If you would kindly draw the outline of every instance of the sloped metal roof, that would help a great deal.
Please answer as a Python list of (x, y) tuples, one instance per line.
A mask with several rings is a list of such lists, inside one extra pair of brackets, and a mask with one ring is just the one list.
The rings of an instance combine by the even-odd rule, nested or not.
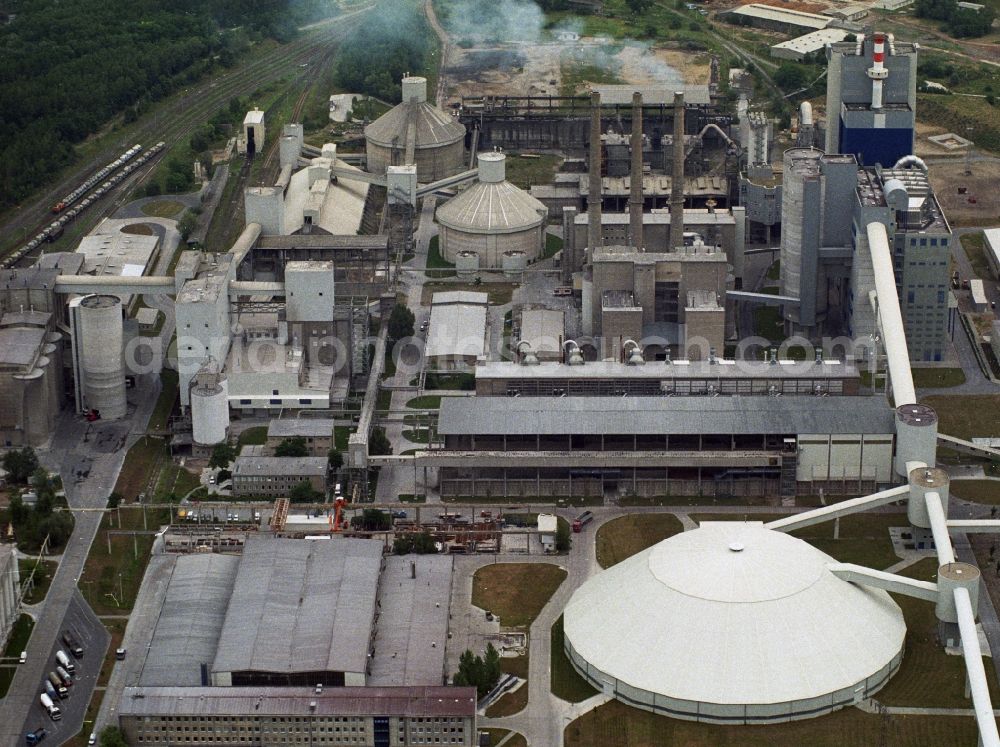
[(538, 200), (525, 191), (506, 181), (489, 183), (480, 181), (459, 194), (437, 209), (436, 218), (437, 222), (451, 229), (473, 233), (509, 233), (536, 228), (547, 219), (547, 208)]
[(402, 102), (364, 129), (366, 140), (384, 147), (405, 147), (407, 129), (411, 121), (415, 127), (415, 141), (417, 149), (430, 148), (452, 144), (464, 138), (466, 133), (465, 128), (456, 118), (427, 102)]
[(442, 435), (627, 434), (893, 434), (895, 416), (882, 399), (861, 396), (827, 397), (652, 396), (624, 397), (584, 396), (550, 397), (479, 397), (443, 398), (441, 405), (438, 430)]
[(248, 536), (212, 668), (213, 672), (253, 671), (285, 673), (323, 671), (364, 672), (367, 663), (368, 643), (373, 622), (383, 547), (379, 540), (340, 538), (329, 540), (293, 540)]

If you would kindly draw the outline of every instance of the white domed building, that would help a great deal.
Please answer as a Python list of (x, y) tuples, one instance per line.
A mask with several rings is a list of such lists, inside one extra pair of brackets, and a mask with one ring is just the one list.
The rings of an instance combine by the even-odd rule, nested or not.
[(705, 522), (697, 529), (678, 534), (588, 579), (574, 594), (564, 612), (565, 650), (576, 669), (594, 686), (629, 705), (676, 718), (724, 724), (747, 724), (781, 722), (823, 715), (871, 696), (885, 685), (901, 664), (906, 630), (901, 610), (885, 591), (851, 583), (830, 571), (837, 561), (802, 540), (764, 527), (760, 522)]
[(371, 173), (384, 175), (388, 166), (405, 165), (408, 134), (412, 127), (414, 145), (413, 162), (420, 182), (429, 183), (462, 172), (465, 168), (465, 127), (454, 117), (427, 101), (427, 80), (422, 77), (405, 77), (402, 81), (402, 102), (365, 128), (367, 170)]
[(478, 255), (480, 269), (498, 269), (503, 267), (504, 254), (523, 253), (526, 263), (541, 257), (544, 248), (547, 208), (538, 200), (505, 179), (505, 154), (498, 152), (485, 152), (478, 155), (478, 181), (437, 209), (436, 220), (440, 227), (440, 248), (443, 258), (453, 263), (461, 252), (473, 252)]

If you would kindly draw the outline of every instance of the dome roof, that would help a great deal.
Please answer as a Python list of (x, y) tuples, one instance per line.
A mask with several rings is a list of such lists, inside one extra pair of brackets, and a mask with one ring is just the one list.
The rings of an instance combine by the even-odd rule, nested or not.
[[(861, 687), (869, 693), (884, 684), (884, 677), (901, 654), (906, 628), (900, 609), (886, 592), (853, 584), (834, 575), (827, 565), (836, 561), (804, 541), (764, 527), (760, 522), (705, 522), (699, 528), (670, 538), (591, 578), (576, 591), (565, 609), (565, 629), (568, 646), (591, 667), (623, 684), (668, 700), (725, 705), (760, 705), (791, 704)], [(694, 718), (699, 711), (680, 708)]]
[(449, 228), (470, 233), (513, 233), (538, 227), (546, 220), (548, 211), (544, 204), (523, 190), (505, 180), (505, 157), (503, 153), (487, 152), (478, 155), (479, 174), (477, 183), (460, 193), (437, 209), (436, 218), (437, 222)]
[(402, 80), (403, 101), (365, 128), (365, 137), (369, 142), (385, 147), (405, 147), (407, 129), (411, 121), (415, 127), (415, 143), (417, 149), (430, 148), (452, 144), (465, 138), (465, 128), (457, 119), (426, 101), (426, 78), (408, 77)]

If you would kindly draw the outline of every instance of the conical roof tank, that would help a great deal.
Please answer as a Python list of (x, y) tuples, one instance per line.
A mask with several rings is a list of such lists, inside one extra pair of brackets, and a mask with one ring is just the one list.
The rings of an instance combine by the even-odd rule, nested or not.
[(465, 128), (455, 117), (427, 101), (427, 81), (424, 77), (408, 76), (401, 81), (402, 94), (400, 103), (365, 128), (367, 168), (370, 173), (384, 174), (388, 165), (406, 164), (406, 150), (411, 128), (414, 148), (412, 156), (420, 182), (428, 182), (454, 175), (463, 171), (465, 160)]

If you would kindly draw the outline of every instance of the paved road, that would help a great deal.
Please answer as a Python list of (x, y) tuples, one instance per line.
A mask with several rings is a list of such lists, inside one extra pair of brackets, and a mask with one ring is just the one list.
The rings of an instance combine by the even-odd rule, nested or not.
[[(75, 592), (59, 625), (60, 630), (70, 629), (83, 646), (85, 652), (82, 659), (73, 659), (76, 670), (73, 676), (73, 684), (69, 689), (69, 697), (56, 703), (62, 712), (61, 721), (51, 721), (37, 696), (44, 690), (44, 673), (37, 683), (35, 688), (26, 694), (33, 699), (21, 728), (22, 734), (42, 726), (46, 728), (53, 743), (60, 744), (79, 733), (110, 641), (110, 635), (80, 594)], [(48, 655), (41, 662), (44, 672), (55, 671), (55, 651), (62, 650), (71, 656), (60, 639), (52, 642)]]

